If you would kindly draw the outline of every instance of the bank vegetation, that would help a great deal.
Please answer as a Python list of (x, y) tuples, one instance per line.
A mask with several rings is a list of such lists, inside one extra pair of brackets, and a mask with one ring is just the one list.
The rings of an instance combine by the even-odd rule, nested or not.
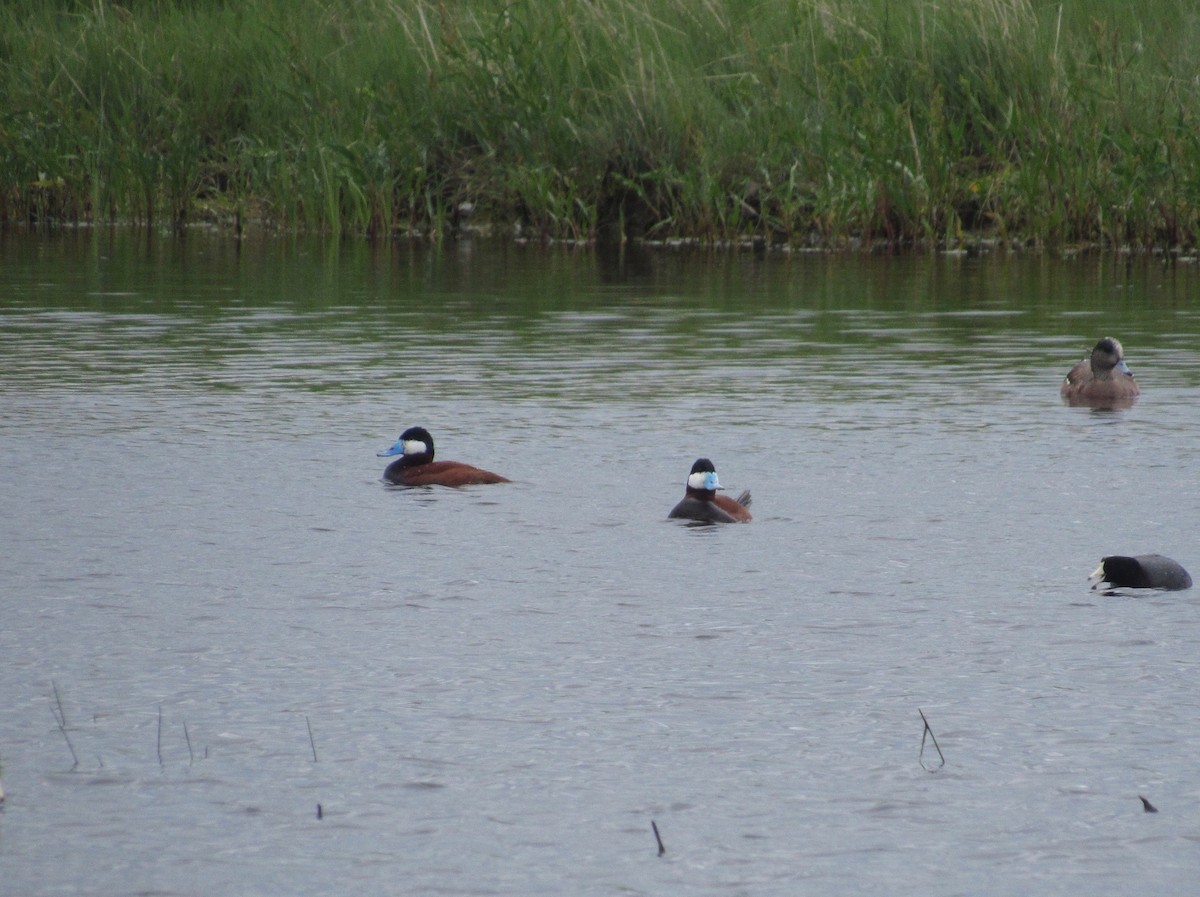
[(41, 228), (116, 222), (175, 228), (195, 223), (441, 239), (471, 227), (547, 240), (634, 240), (819, 247), (1093, 246), (1192, 252), (1200, 239), (1200, 11), (1186, 0), (1042, 2), (1010, 0), (247, 0), (243, 2), (10, 0), (0, 8), (0, 224)]

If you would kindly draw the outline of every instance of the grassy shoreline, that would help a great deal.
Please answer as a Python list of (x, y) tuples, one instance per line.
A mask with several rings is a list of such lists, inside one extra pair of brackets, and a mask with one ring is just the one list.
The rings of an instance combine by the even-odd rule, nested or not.
[(0, 226), (132, 222), (182, 227), (196, 221), (349, 234), (444, 236), (469, 223), (534, 239), (687, 241), (835, 248), (870, 245), (948, 249), (981, 242), (1059, 248), (1077, 245), (1192, 252), (1200, 246), (1200, 14), (1182, 0), (1061, 4), (1008, 0), (892, 3), (887, 0), (486, 0), (462, 5), (439, 0), (258, 0), (246, 3), (143, 2), (124, 7), (99, 0), (13, 0), (0, 13)]

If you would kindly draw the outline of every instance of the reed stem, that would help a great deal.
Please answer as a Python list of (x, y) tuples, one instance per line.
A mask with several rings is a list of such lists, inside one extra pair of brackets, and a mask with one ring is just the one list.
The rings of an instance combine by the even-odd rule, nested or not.
[(317, 752), (315, 746), (315, 741), (310, 721), (308, 715), (305, 716), (310, 742), (310, 747), (312, 752), (313, 762), (317, 762)]
[(922, 710), (919, 707), (918, 711), (922, 719), (924, 726), (919, 754), (919, 761), (923, 768), (929, 771), (933, 771), (925, 764), (924, 757), (925, 746), (927, 735), (930, 740), (937, 751), (940, 761), (939, 765), (933, 769), (939, 769), (945, 766), (946, 761), (934, 734)]
[(56, 682), (52, 679), (52, 686), (55, 699), (55, 705), (57, 709), (56, 718), (59, 728), (65, 740), (73, 759), (72, 771), (78, 768), (79, 763), (77, 755), (67, 732), (65, 714)]

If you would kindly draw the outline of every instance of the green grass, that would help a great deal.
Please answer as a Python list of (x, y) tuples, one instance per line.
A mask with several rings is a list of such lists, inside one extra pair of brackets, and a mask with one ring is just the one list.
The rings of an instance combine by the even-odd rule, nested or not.
[(755, 240), (802, 245), (952, 246), (983, 239), (1056, 247), (1081, 245), (1194, 251), (1200, 238), (1200, 14), (1184, 0), (1050, 4), (1005, 0), (575, 0), (260, 0), (235, 3), (12, 0), (0, 9), (0, 222), (51, 226), (74, 221), (182, 225), (198, 220), (369, 235), (453, 233), (469, 208), (473, 222), (538, 238)]

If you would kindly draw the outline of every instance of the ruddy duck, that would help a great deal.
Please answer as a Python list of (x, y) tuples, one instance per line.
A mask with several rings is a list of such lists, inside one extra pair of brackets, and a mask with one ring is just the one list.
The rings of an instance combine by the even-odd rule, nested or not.
[(1193, 584), (1189, 573), (1174, 560), (1158, 554), (1136, 556), (1108, 556), (1103, 558), (1099, 566), (1089, 579), (1093, 591), (1105, 583), (1109, 589), (1122, 588), (1180, 590), (1191, 588)]
[(1060, 388), (1060, 393), (1071, 405), (1090, 405), (1131, 404), (1141, 391), (1133, 374), (1125, 363), (1122, 344), (1117, 340), (1106, 336), (1096, 344), (1089, 357), (1078, 362), (1068, 373)]
[(668, 518), (683, 519), (706, 522), (749, 522), (752, 518), (748, 508), (751, 503), (750, 491), (744, 491), (736, 499), (716, 494), (721, 488), (713, 463), (708, 458), (700, 458), (693, 464), (688, 479), (684, 498), (670, 512)]
[(377, 453), (378, 457), (403, 456), (386, 467), (383, 475), (384, 479), (396, 485), (413, 486), (439, 485), (453, 487), (481, 484), (505, 483), (511, 481), (503, 476), (459, 462), (451, 461), (434, 462), (434, 442), (428, 431), (421, 427), (412, 427), (403, 432), (395, 444), (386, 450)]

